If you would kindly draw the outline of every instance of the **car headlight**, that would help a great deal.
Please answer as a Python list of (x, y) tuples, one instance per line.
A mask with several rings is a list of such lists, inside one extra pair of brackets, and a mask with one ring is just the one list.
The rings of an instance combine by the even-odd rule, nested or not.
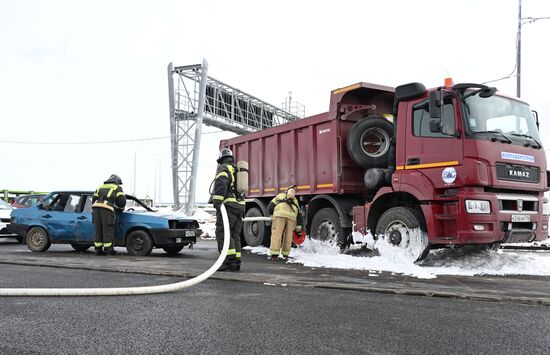
[(468, 213), (475, 214), (487, 214), (491, 213), (490, 205), (489, 201), (479, 200), (465, 200), (466, 210)]
[(550, 215), (550, 203), (543, 203), (543, 207), (542, 209), (543, 215)]

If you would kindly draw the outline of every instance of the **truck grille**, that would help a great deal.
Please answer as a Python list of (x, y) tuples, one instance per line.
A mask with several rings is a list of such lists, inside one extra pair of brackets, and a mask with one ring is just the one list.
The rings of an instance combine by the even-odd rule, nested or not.
[(501, 163), (496, 163), (496, 171), (497, 179), (502, 180), (523, 182), (532, 183), (538, 183), (540, 180), (540, 170), (538, 167), (534, 167)]
[(539, 207), (539, 202), (538, 197), (530, 195), (522, 194), (496, 194), (499, 204), (499, 210), (501, 213), (524, 214), (534, 214), (538, 213)]
[(507, 232), (503, 241), (505, 243), (519, 243), (530, 242), (534, 240), (536, 236), (535, 232), (526, 230), (514, 230)]
[(500, 206), (500, 211), (521, 212), (527, 211), (534, 212), (538, 211), (538, 201), (529, 201), (523, 200), (520, 198), (513, 200), (499, 200)]

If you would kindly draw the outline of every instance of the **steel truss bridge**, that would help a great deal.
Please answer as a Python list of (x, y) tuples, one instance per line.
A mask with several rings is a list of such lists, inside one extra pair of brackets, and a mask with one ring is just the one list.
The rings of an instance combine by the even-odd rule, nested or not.
[(304, 114), (303, 105), (298, 113), (294, 114), (274, 106), (251, 95), (213, 78), (208, 76), (208, 64), (204, 59), (202, 64), (180, 66), (174, 67), (171, 62), (168, 66), (168, 77), (170, 116), (171, 148), (174, 208), (179, 209), (185, 204), (187, 213), (191, 214), (195, 204), (195, 193), (202, 128), (203, 124), (241, 135), (271, 127), (301, 118)]

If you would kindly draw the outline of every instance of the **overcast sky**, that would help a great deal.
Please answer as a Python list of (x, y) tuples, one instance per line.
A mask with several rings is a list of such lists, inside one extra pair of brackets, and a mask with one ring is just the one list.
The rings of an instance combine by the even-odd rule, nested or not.
[[(280, 105), (290, 90), (294, 99), (305, 105), (307, 115), (327, 111), (330, 90), (361, 81), (391, 86), (419, 80), (428, 87), (441, 86), (445, 77), (450, 76), (456, 82), (484, 82), (509, 75), (515, 64), (518, 0), (411, 1), (407, 0), (363, 1), (205, 1), (50, 1), (0, 0), (0, 189), (42, 190), (69, 189), (94, 189), (113, 172), (122, 177), (125, 191), (167, 202), (173, 201), (170, 162), (170, 141), (167, 137), (170, 132), (168, 109), (167, 66), (170, 61), (176, 66), (200, 63), (204, 57), (209, 63), (209, 75), (273, 104)], [(543, 144), (550, 148), (550, 97), (548, 93), (550, 20), (542, 20), (522, 26), (522, 96), (540, 114)], [(216, 129), (206, 128), (201, 149), (197, 201), (207, 201), (208, 186), (214, 174), (219, 139), (229, 137), (229, 133), (208, 134)], [(550, 17), (550, 0), (523, 0), (523, 17)], [(516, 78), (492, 83), (505, 93), (516, 95)], [(142, 139), (138, 142), (90, 144), (94, 142)]]

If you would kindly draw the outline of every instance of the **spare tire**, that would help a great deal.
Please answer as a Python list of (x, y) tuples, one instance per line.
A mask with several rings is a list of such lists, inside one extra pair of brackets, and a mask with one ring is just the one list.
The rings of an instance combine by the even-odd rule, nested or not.
[(363, 168), (387, 167), (389, 156), (391, 140), (394, 134), (394, 129), (393, 124), (383, 117), (378, 115), (373, 115), (365, 118), (353, 125), (348, 135), (347, 142), (347, 147), (348, 153), (352, 160), (358, 165)]

